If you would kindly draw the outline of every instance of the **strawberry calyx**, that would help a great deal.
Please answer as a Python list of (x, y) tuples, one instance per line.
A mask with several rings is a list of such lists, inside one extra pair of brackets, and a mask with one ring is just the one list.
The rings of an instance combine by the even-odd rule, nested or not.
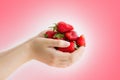
[(55, 38), (60, 39), (64, 38), (64, 34), (58, 33), (57, 33), (52, 37)]
[(48, 35), (46, 34), (43, 35), (45, 36), (43, 37), (48, 38)]
[(56, 24), (53, 28), (53, 32), (54, 30), (56, 33), (57, 29), (57, 25)]
[(74, 43), (74, 47), (76, 51), (79, 47), (76, 43), (77, 42), (73, 41)]
[(47, 28), (52, 28), (53, 32), (57, 32), (57, 25), (58, 24), (54, 23), (54, 26), (51, 26)]

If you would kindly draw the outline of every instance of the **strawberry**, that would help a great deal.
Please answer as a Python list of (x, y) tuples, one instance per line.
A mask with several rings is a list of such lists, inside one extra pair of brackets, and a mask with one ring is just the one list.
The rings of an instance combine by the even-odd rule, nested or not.
[(57, 27), (57, 31), (61, 33), (63, 33), (73, 30), (73, 27), (69, 24), (64, 23), (66, 22), (60, 22), (56, 25)]
[(83, 35), (80, 35), (82, 36), (78, 37), (77, 41), (76, 39), (76, 44), (79, 46), (86, 46), (85, 39)]
[(47, 31), (44, 36), (47, 38), (53, 38), (53, 37), (56, 33), (57, 32), (51, 31)]
[(70, 41), (73, 41), (77, 40), (78, 36), (76, 32), (74, 31), (70, 31), (65, 33), (65, 37)]
[(53, 31), (48, 31), (45, 33), (45, 37), (48, 38), (59, 40), (64, 40), (70, 42), (70, 45), (67, 47), (54, 47), (55, 49), (63, 52), (67, 52), (71, 53), (76, 50), (81, 46), (85, 46), (86, 45), (84, 36), (82, 34), (79, 38), (76, 32), (74, 30), (73, 32), (73, 27), (71, 25), (64, 22), (59, 22), (53, 26), (49, 27), (53, 29)]
[(74, 42), (70, 42), (70, 46), (63, 48), (58, 47), (57, 50), (59, 50), (65, 52), (70, 52), (70, 53), (74, 51), (75, 49), (75, 43)]

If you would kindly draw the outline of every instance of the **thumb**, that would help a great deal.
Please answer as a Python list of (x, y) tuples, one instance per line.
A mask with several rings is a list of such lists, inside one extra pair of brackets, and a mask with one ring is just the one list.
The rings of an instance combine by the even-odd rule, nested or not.
[(71, 44), (68, 42), (63, 40), (59, 40), (51, 39), (41, 38), (44, 45), (50, 47), (67, 47)]

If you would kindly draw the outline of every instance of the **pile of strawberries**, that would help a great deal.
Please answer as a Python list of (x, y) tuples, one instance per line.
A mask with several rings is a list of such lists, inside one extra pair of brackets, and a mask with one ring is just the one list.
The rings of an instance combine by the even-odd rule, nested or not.
[(68, 52), (71, 53), (76, 50), (81, 46), (85, 46), (85, 39), (83, 35), (79, 36), (77, 34), (73, 29), (74, 29), (73, 26), (64, 22), (57, 22), (59, 23), (55, 24), (55, 26), (51, 27), (54, 29), (51, 31), (47, 31), (44, 36), (46, 37), (44, 38), (50, 38), (60, 40), (64, 40), (70, 42), (70, 45), (67, 47), (63, 47), (65, 48), (62, 47), (63, 48), (60, 47), (55, 47), (56, 49), (64, 52)]

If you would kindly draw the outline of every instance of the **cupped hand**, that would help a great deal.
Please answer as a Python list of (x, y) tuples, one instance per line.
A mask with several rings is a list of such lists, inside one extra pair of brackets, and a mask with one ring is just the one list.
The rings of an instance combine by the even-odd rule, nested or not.
[(44, 38), (44, 33), (47, 31), (44, 31), (42, 32), (31, 40), (30, 48), (31, 56), (35, 59), (40, 61), (50, 66), (59, 67), (67, 67), (69, 66), (75, 62), (79, 60), (84, 50), (84, 47), (79, 47), (79, 49), (75, 50), (73, 53), (63, 52), (55, 49), (54, 47), (67, 47), (71, 44), (68, 42), (63, 40), (59, 40)]

